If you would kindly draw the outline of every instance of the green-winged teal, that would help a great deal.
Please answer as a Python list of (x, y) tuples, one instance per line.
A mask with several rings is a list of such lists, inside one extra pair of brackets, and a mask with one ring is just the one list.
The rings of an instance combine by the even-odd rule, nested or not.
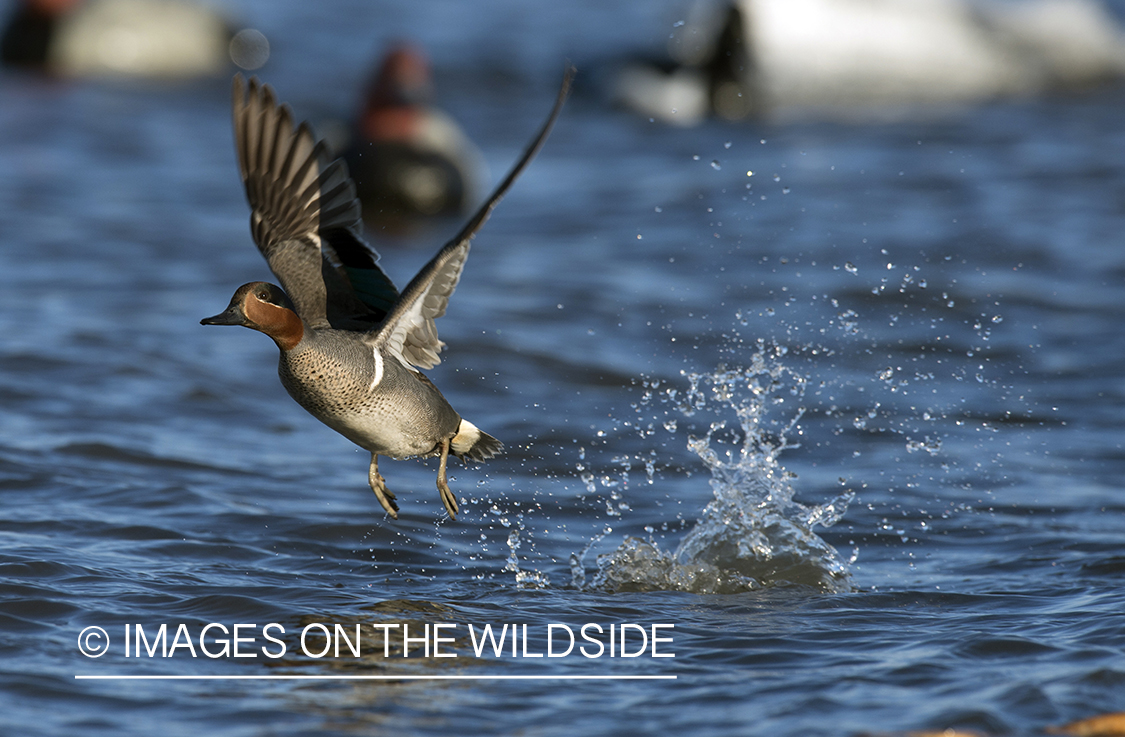
[(460, 277), (473, 238), (497, 203), (544, 143), (569, 91), (574, 69), (568, 70), (549, 119), (508, 175), (465, 227), (432, 258), (400, 293), (376, 263), (377, 257), (360, 238), (361, 210), (344, 162), (328, 160), (323, 143), (316, 141), (305, 122), (295, 128), (289, 108), (278, 104), (272, 88), (236, 74), (233, 92), (233, 118), (240, 171), (251, 209), (251, 232), (258, 247), (284, 289), (265, 282), (253, 282), (238, 288), (224, 313), (200, 321), (206, 325), (243, 325), (270, 335), (280, 349), (279, 372), (283, 386), (296, 401), (319, 420), (371, 453), (369, 482), (383, 508), (396, 519), (398, 506), (378, 470), (378, 456), (400, 458), (440, 456), (437, 486), (448, 514), (455, 518), (458, 506), (445, 478), (448, 454), (480, 461), (499, 453), (502, 443), (459, 416), (431, 381), (418, 371), (438, 365), (441, 348), (434, 321), (443, 315)]

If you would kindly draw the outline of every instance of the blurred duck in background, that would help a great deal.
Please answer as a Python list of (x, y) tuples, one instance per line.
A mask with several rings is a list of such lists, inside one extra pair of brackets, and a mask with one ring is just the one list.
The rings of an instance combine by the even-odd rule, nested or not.
[(388, 52), (369, 87), (345, 152), (345, 159), (356, 185), (365, 220), (370, 227), (395, 232), (411, 229), (427, 219), (462, 215), (476, 201), (484, 167), (483, 156), (450, 116), (433, 106), (433, 87), (428, 60), (420, 50), (410, 45), (400, 44)]
[(95, 76), (187, 78), (225, 74), (232, 60), (245, 69), (260, 67), (268, 57), (268, 43), (261, 33), (250, 28), (234, 34), (227, 19), (205, 5), (179, 0), (18, 0), (0, 38), (0, 57), (5, 65), (40, 70), (63, 76)]
[(1086, 88), (1125, 76), (1125, 33), (1098, 0), (738, 0), (734, 2), (696, 2), (670, 42), (671, 63), (662, 68), (649, 64), (629, 64), (617, 76), (613, 92), (617, 101), (643, 114), (675, 124), (694, 125), (712, 114), (731, 120), (753, 117), (789, 118), (810, 116), (864, 119), (910, 117), (938, 108), (998, 98)]

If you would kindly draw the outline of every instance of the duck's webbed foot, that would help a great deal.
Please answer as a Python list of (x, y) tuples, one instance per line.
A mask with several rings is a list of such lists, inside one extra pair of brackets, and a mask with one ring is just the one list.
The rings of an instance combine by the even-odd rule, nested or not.
[(437, 486), (443, 503), (449, 515), (452, 519), (456, 519), (458, 508), (455, 497), (447, 483), (447, 465), (451, 440), (447, 439), (441, 442), (440, 461), (439, 470), (437, 480)]
[(386, 488), (385, 481), (378, 470), (378, 456), (373, 453), (371, 457), (371, 461), (369, 469), (369, 483), (379, 502), (388, 514), (394, 519), (398, 519), (398, 506), (395, 500), (395, 494)]

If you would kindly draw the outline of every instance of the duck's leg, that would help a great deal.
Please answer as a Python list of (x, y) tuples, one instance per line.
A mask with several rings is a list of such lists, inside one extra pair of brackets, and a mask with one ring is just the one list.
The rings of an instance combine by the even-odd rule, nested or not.
[(458, 508), (456, 500), (447, 483), (447, 465), (451, 441), (449, 438), (441, 442), (440, 461), (439, 470), (437, 480), (437, 487), (440, 493), (444, 505), (448, 513), (452, 519), (456, 519)]
[(392, 518), (397, 519), (398, 515), (398, 507), (395, 501), (395, 494), (386, 488), (385, 481), (379, 473), (377, 464), (378, 456), (373, 453), (371, 457), (371, 461), (369, 469), (369, 483), (377, 498), (380, 504)]

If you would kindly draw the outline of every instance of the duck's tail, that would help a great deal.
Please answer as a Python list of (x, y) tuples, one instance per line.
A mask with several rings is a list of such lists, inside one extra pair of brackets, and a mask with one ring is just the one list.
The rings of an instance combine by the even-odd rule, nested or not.
[(503, 444), (495, 438), (482, 431), (470, 422), (462, 418), (456, 435), (451, 440), (451, 452), (463, 461), (467, 459), (482, 461), (497, 455), (503, 448)]

